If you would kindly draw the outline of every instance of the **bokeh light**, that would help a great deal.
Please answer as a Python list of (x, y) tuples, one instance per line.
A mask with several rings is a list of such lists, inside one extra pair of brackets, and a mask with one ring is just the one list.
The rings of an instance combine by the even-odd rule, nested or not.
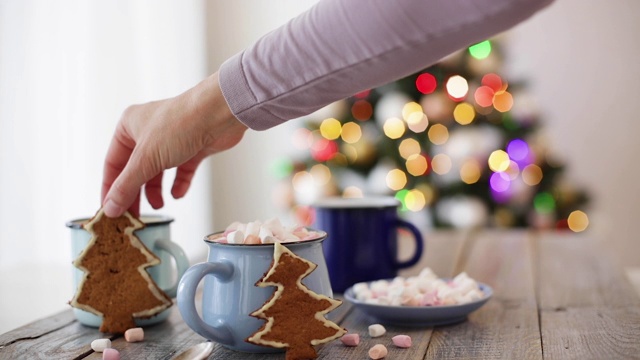
[(340, 137), (342, 127), (340, 121), (334, 118), (328, 118), (323, 120), (320, 126), (320, 132), (322, 136), (326, 139), (330, 140), (334, 140)]
[(435, 191), (433, 187), (430, 184), (426, 183), (420, 183), (420, 184), (416, 186), (416, 190), (420, 191), (423, 195), (425, 200), (425, 205), (428, 205), (432, 203), (435, 198)]
[(451, 170), (452, 164), (451, 158), (445, 154), (437, 154), (432, 158), (431, 165), (432, 170), (436, 173), (440, 175), (446, 174)]
[(404, 198), (404, 204), (409, 211), (417, 212), (421, 210), (425, 207), (426, 203), (425, 197), (421, 191), (415, 189), (409, 190)]
[(416, 88), (423, 94), (429, 94), (435, 91), (437, 84), (437, 80), (432, 74), (428, 73), (423, 73), (418, 76), (416, 80)]
[(491, 48), (491, 43), (488, 39), (479, 43), (473, 45), (468, 48), (470, 55), (479, 60), (481, 60), (486, 58), (491, 54), (492, 46)]
[(453, 114), (455, 121), (462, 125), (466, 125), (471, 123), (475, 117), (475, 111), (472, 105), (468, 103), (464, 102), (457, 105), (454, 110)]
[(466, 96), (469, 89), (468, 83), (466, 79), (459, 75), (454, 75), (449, 78), (446, 83), (446, 88), (449, 95), (453, 100), (458, 101), (462, 100)]
[(490, 169), (495, 172), (501, 172), (506, 171), (510, 164), (510, 160), (508, 155), (505, 151), (501, 150), (494, 150), (489, 157), (488, 162)]
[(543, 177), (543, 173), (540, 167), (534, 164), (530, 164), (525, 167), (522, 172), (522, 178), (524, 183), (530, 186), (534, 186), (538, 185), (541, 181)]
[(398, 118), (393, 117), (386, 120), (383, 126), (383, 130), (386, 136), (392, 139), (398, 139), (404, 134), (405, 130), (405, 125), (403, 121)]
[(312, 156), (316, 161), (321, 162), (327, 161), (334, 157), (337, 154), (338, 148), (337, 144), (333, 141), (326, 139), (319, 139), (313, 144), (311, 148), (312, 152)]
[(508, 144), (506, 148), (508, 154), (510, 158), (516, 161), (521, 161), (526, 159), (529, 154), (529, 146), (524, 140), (520, 139), (512, 139)]
[(300, 171), (295, 173), (292, 179), (292, 184), (295, 190), (299, 192), (303, 192), (307, 191), (310, 185), (313, 184), (313, 178), (309, 172), (305, 171)]
[(579, 210), (577, 210), (570, 213), (567, 220), (568, 225), (569, 229), (575, 232), (581, 232), (587, 229), (589, 224), (589, 220), (587, 214)]
[(474, 95), (474, 99), (479, 106), (484, 107), (490, 107), (493, 103), (494, 94), (495, 94), (494, 90), (487, 86), (481, 86), (476, 89)]
[(342, 140), (347, 143), (352, 144), (357, 142), (361, 139), (362, 135), (362, 131), (360, 125), (356, 123), (352, 122), (346, 122), (342, 127), (341, 136)]
[(502, 193), (508, 190), (510, 187), (511, 182), (508, 175), (502, 172), (496, 172), (491, 175), (490, 180), (490, 185), (492, 190), (498, 193)]
[(477, 161), (473, 159), (469, 159), (463, 163), (460, 169), (460, 176), (462, 181), (467, 184), (474, 184), (480, 179), (481, 175), (481, 169), (480, 165)]
[(494, 93), (499, 91), (503, 88), (503, 83), (501, 77), (494, 73), (491, 73), (484, 75), (481, 81), (481, 84), (488, 87), (493, 90)]
[(352, 105), (351, 110), (352, 115), (356, 120), (363, 121), (370, 119), (373, 114), (373, 108), (370, 102), (363, 100), (358, 100)]
[(405, 164), (408, 172), (414, 176), (420, 176), (426, 173), (428, 168), (428, 164), (427, 160), (423, 155), (419, 154), (414, 154), (407, 159)]
[(317, 164), (311, 167), (309, 172), (314, 180), (314, 183), (320, 186), (326, 185), (331, 179), (331, 171), (326, 165), (322, 164)]
[(544, 214), (548, 214), (554, 211), (556, 205), (554, 197), (550, 193), (546, 192), (541, 192), (536, 194), (534, 198), (534, 207), (538, 213)]
[(400, 156), (406, 160), (412, 155), (421, 153), (421, 148), (420, 143), (416, 140), (412, 138), (408, 138), (401, 141), (399, 146), (399, 150)]
[(441, 124), (435, 124), (430, 127), (428, 133), (428, 137), (431, 142), (436, 145), (442, 145), (448, 140), (449, 136), (448, 128)]
[(428, 128), (429, 122), (426, 114), (418, 112), (414, 112), (408, 117), (407, 121), (407, 125), (409, 129), (415, 133), (419, 133), (423, 132)]
[(494, 95), (493, 104), (495, 109), (500, 112), (507, 112), (512, 109), (513, 103), (513, 99), (512, 95), (508, 92), (504, 91), (505, 92), (499, 92)]
[(389, 171), (386, 177), (386, 183), (388, 187), (392, 190), (396, 191), (404, 188), (407, 182), (407, 178), (405, 172), (399, 169), (393, 169)]
[(402, 112), (402, 116), (405, 121), (408, 122), (411, 115), (415, 113), (417, 113), (422, 114), (423, 112), (422, 106), (416, 102), (407, 102), (403, 107)]

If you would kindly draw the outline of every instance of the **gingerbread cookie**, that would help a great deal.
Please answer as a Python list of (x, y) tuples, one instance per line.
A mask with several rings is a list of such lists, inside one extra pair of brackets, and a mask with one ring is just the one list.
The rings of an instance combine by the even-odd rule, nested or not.
[(89, 243), (73, 264), (85, 273), (70, 305), (103, 317), (99, 331), (110, 333), (123, 333), (128, 329), (137, 327), (133, 318), (149, 318), (172, 306), (172, 300), (160, 289), (145, 269), (161, 262), (135, 235), (134, 231), (143, 228), (144, 224), (127, 212), (118, 218), (108, 218), (101, 209), (90, 221), (82, 226), (92, 235)]
[(274, 259), (268, 272), (255, 285), (261, 287), (274, 286), (278, 287), (271, 298), (259, 309), (253, 312), (251, 316), (266, 320), (265, 324), (255, 333), (246, 340), (250, 343), (278, 348), (287, 348), (286, 360), (312, 359), (318, 357), (314, 346), (336, 339), (345, 334), (346, 330), (326, 318), (325, 315), (339, 306), (342, 302), (314, 292), (309, 289), (300, 281), (315, 269), (317, 265), (296, 255), (279, 243), (274, 243)]

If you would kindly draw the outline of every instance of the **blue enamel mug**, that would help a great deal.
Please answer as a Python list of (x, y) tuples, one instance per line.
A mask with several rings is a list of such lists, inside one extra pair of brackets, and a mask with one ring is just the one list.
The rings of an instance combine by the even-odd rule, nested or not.
[[(269, 269), (274, 258), (274, 244), (259, 244), (255, 245), (222, 243), (216, 241), (223, 233), (208, 235), (204, 240), (209, 249), (207, 261), (194, 265), (188, 269), (182, 278), (178, 287), (177, 302), (181, 314), (186, 324), (197, 333), (207, 339), (217, 342), (230, 349), (246, 352), (258, 353), (281, 352), (285, 350), (250, 344), (245, 340), (261, 328), (265, 321), (248, 315), (264, 305), (274, 293), (276, 288), (271, 286), (264, 288), (255, 285)], [(325, 232), (319, 232), (319, 237), (315, 239), (282, 244), (295, 254), (318, 265), (309, 275), (302, 279), (302, 283), (313, 292), (331, 297), (333, 294), (322, 249), (322, 242), (326, 237)], [(196, 296), (197, 287), (202, 281), (203, 290), (201, 299)], [(197, 312), (196, 301), (201, 302), (202, 316)]]
[[(327, 232), (328, 237), (323, 243), (323, 248), (333, 291), (343, 292), (355, 283), (392, 278), (396, 276), (399, 269), (405, 268), (415, 265), (420, 259), (423, 252), (423, 238), (419, 230), (412, 224), (398, 217), (398, 208), (400, 203), (395, 197), (379, 197), (349, 198), (327, 198), (312, 204), (315, 212), (314, 228)], [(415, 253), (406, 261), (398, 261), (398, 229), (407, 229), (413, 236), (415, 243)]]

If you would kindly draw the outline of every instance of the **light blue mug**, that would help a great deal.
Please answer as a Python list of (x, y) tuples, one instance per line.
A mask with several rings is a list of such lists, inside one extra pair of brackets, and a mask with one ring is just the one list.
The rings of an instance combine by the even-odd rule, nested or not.
[[(144, 228), (136, 231), (135, 235), (142, 241), (147, 248), (160, 258), (161, 263), (146, 269), (159, 288), (163, 290), (169, 297), (176, 297), (178, 282), (189, 266), (188, 259), (181, 247), (170, 240), (170, 223), (174, 220), (170, 217), (150, 215), (152, 216), (143, 216), (139, 219), (145, 224)], [(86, 247), (91, 239), (91, 234), (81, 226), (91, 219), (78, 219), (67, 222), (66, 225), (71, 231), (72, 254), (74, 261)], [(77, 308), (73, 308), (74, 315), (79, 322), (85, 325), (98, 328), (102, 322), (102, 317)], [(136, 319), (135, 323), (139, 326), (147, 326), (162, 322), (170, 316), (171, 307), (149, 319)], [(76, 290), (84, 275), (83, 271), (74, 266), (73, 271), (74, 287)], [(172, 265), (172, 258), (175, 263), (175, 269)]]
[[(209, 249), (208, 261), (194, 265), (183, 276), (178, 287), (177, 304), (184, 320), (190, 328), (205, 338), (219, 343), (230, 349), (247, 352), (257, 353), (280, 352), (285, 350), (255, 345), (244, 341), (263, 326), (264, 321), (248, 315), (260, 308), (271, 298), (276, 288), (271, 286), (262, 288), (255, 285), (271, 267), (274, 249), (274, 244), (249, 245), (221, 243), (213, 240), (222, 236), (222, 232), (206, 236), (204, 240)], [(333, 296), (322, 248), (322, 242), (326, 237), (326, 232), (321, 232), (317, 239), (282, 244), (297, 255), (316, 264), (316, 269), (303, 279), (302, 283), (312, 291), (329, 297)], [(202, 300), (202, 317), (196, 312), (196, 288), (204, 278)]]

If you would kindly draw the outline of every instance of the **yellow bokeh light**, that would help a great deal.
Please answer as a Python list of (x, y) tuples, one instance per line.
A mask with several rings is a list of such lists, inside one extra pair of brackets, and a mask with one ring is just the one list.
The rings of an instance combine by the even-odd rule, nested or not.
[(579, 210), (577, 210), (570, 213), (567, 220), (569, 229), (575, 232), (582, 232), (587, 228), (589, 224), (589, 220), (587, 214)]
[(343, 192), (342, 197), (347, 198), (361, 198), (364, 196), (363, 192), (359, 187), (355, 186), (349, 186), (345, 188)]
[(506, 112), (510, 111), (513, 105), (513, 99), (512, 95), (508, 92), (504, 91), (505, 92), (498, 93), (494, 96), (493, 103), (495, 109), (500, 112)]
[(407, 121), (407, 125), (409, 129), (415, 133), (420, 133), (426, 130), (429, 124), (428, 118), (427, 118), (426, 114), (419, 112), (414, 112), (408, 117)]
[(445, 154), (438, 154), (433, 157), (431, 164), (431, 166), (434, 172), (440, 175), (446, 174), (450, 171), (452, 166), (452, 162), (449, 156)]
[(459, 75), (454, 75), (447, 80), (446, 85), (447, 92), (452, 98), (456, 99), (460, 99), (464, 98), (467, 94), (469, 89), (468, 83), (466, 79)]
[(403, 121), (397, 118), (393, 117), (386, 120), (383, 126), (383, 130), (386, 136), (392, 139), (398, 139), (404, 134), (405, 130), (405, 125)]
[(431, 142), (436, 145), (442, 145), (447, 141), (449, 137), (449, 133), (447, 127), (441, 124), (435, 124), (428, 130), (428, 137)]
[(415, 113), (422, 114), (423, 110), (421, 105), (415, 102), (409, 102), (404, 105), (404, 106), (402, 110), (402, 116), (404, 120), (408, 123), (409, 123), (409, 118)]
[(490, 169), (495, 172), (501, 172), (506, 171), (510, 164), (510, 160), (508, 155), (505, 151), (501, 150), (494, 150), (489, 157), (488, 162)]
[(460, 170), (460, 176), (462, 181), (467, 184), (474, 184), (480, 179), (481, 175), (481, 169), (480, 164), (475, 160), (472, 159), (465, 161)]
[(475, 117), (475, 112), (474, 108), (471, 104), (464, 102), (466, 103), (461, 103), (456, 106), (454, 110), (453, 114), (455, 121), (462, 125), (466, 125), (471, 123)]
[(334, 140), (341, 136), (341, 129), (342, 129), (340, 121), (334, 118), (328, 118), (323, 120), (320, 126), (320, 132), (323, 137), (330, 140)]
[(326, 165), (322, 164), (316, 164), (310, 169), (310, 173), (315, 183), (320, 186), (325, 185), (330, 181), (331, 177), (331, 171)]
[(540, 167), (534, 164), (530, 164), (525, 167), (522, 172), (522, 178), (524, 183), (530, 186), (534, 186), (540, 183), (543, 177), (543, 173)]
[(389, 171), (386, 177), (386, 183), (389, 188), (395, 191), (403, 189), (407, 182), (406, 174), (402, 170), (398, 169), (394, 169)]
[(402, 141), (399, 146), (399, 152), (402, 158), (407, 159), (412, 155), (419, 154), (421, 151), (421, 147), (418, 141), (412, 138), (407, 138)]
[(406, 166), (407, 170), (411, 175), (416, 176), (421, 176), (427, 171), (428, 167), (427, 159), (423, 156), (419, 154), (414, 154), (409, 157), (406, 161)]
[(361, 139), (362, 135), (362, 131), (360, 125), (354, 122), (346, 122), (342, 127), (341, 136), (344, 141), (351, 144), (355, 143)]
[(423, 193), (418, 190), (414, 189), (409, 191), (406, 195), (404, 199), (404, 204), (410, 211), (417, 212), (423, 209), (426, 204), (426, 200)]

